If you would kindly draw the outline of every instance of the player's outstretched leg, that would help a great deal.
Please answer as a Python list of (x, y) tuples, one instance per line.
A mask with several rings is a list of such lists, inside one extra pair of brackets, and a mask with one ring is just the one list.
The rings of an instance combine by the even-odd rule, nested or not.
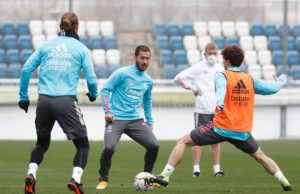
[(81, 177), (83, 173), (83, 169), (85, 168), (87, 162), (89, 150), (89, 144), (88, 139), (89, 138), (86, 137), (82, 138), (74, 139), (73, 142), (75, 144), (77, 151), (74, 158), (73, 163), (73, 172), (72, 177), (69, 182), (68, 181), (67, 187), (76, 194), (84, 194), (83, 187), (83, 186), (81, 183)]
[(225, 175), (225, 173), (221, 170), (220, 165), (220, 144), (212, 144), (211, 147), (211, 153), (213, 161), (213, 168), (214, 176), (217, 177), (224, 177)]
[(28, 194), (35, 194), (35, 181), (36, 183), (34, 176), (31, 174), (30, 174), (26, 176), (25, 181), (25, 190), (24, 188), (25, 192), (23, 193)]
[(112, 157), (115, 151), (115, 147), (114, 146), (112, 147), (105, 147), (102, 152), (100, 160), (100, 167), (99, 171), (100, 177), (98, 185), (96, 187), (97, 190), (100, 190), (107, 189), (108, 185), (108, 175), (111, 165)]
[(275, 161), (270, 158), (264, 154), (264, 153), (260, 148), (253, 154), (252, 155), (270, 174), (271, 174), (278, 180), (282, 187), (284, 191), (290, 191), (292, 190), (292, 186), (291, 185), (278, 166)]
[(160, 146), (156, 143), (154, 143), (145, 149), (147, 150), (144, 158), (144, 171), (147, 172), (152, 173), (153, 168), (156, 160), (157, 158), (159, 147)]
[(199, 177), (201, 172), (200, 169), (201, 152), (201, 147), (199, 146), (193, 146), (192, 149), (192, 153), (193, 169), (193, 175), (194, 179), (195, 177)]
[(30, 162), (27, 175), (25, 179), (25, 194), (35, 194), (36, 175), (38, 168), (39, 165), (43, 160), (45, 152), (47, 151), (50, 145), (51, 136), (49, 135), (48, 135), (44, 137), (38, 136), (37, 138), (37, 142), (35, 147), (32, 151), (31, 153)]
[(166, 186), (169, 184), (169, 180), (171, 175), (176, 167), (181, 161), (183, 159), (186, 148), (190, 147), (194, 145), (195, 145), (192, 140), (190, 136), (190, 134), (187, 134), (177, 142), (176, 146), (173, 149), (169, 157), (168, 163), (166, 165), (164, 169), (160, 175), (156, 176), (154, 182), (159, 184), (162, 186)]

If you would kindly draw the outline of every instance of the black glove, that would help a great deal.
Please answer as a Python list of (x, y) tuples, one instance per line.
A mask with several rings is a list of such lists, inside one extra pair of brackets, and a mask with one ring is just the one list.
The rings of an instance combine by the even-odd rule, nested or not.
[(219, 112), (223, 112), (224, 110), (224, 106), (223, 105), (221, 106), (217, 106), (217, 107), (219, 111)]
[(30, 103), (30, 101), (19, 101), (18, 103), (19, 107), (25, 111), (27, 113), (28, 112), (28, 108)]
[(90, 102), (94, 102), (96, 99), (96, 97), (90, 97), (92, 96), (88, 93), (86, 93), (86, 97), (87, 95), (88, 97), (90, 101)]

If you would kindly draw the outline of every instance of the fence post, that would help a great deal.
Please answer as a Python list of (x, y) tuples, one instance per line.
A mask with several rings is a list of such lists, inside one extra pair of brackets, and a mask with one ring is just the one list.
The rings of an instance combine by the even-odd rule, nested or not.
[(280, 108), (280, 138), (284, 138), (287, 137), (287, 121), (286, 123), (287, 119), (287, 105), (281, 105)]

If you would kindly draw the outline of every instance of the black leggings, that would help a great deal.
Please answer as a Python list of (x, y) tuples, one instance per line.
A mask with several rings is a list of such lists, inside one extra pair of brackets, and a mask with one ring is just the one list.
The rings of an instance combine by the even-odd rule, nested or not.
[(89, 149), (89, 145), (88, 138), (86, 137), (82, 138), (81, 138), (73, 140), (74, 145), (75, 144), (77, 151), (73, 161), (73, 165), (79, 167), (81, 167), (83, 169), (85, 168), (88, 158)]
[[(83, 138), (75, 139), (74, 138), (73, 142), (76, 147), (77, 151), (74, 158), (73, 163), (74, 166), (77, 166), (82, 168), (83, 170), (85, 167), (87, 162), (89, 150), (89, 145), (88, 138), (86, 137)], [(31, 151), (30, 163), (35, 163), (39, 165), (43, 160), (45, 152), (47, 151), (50, 145), (51, 139), (51, 135), (47, 135), (49, 136), (42, 137), (38, 136), (36, 145), (32, 152)]]

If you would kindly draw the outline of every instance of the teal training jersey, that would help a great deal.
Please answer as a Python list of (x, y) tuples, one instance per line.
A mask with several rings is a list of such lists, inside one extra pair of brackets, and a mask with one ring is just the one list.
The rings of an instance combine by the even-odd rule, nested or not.
[(63, 36), (58, 36), (58, 37), (45, 43), (31, 55), (22, 68), (20, 84), (20, 100), (25, 101), (29, 100), (28, 91), (28, 85), (31, 73), (39, 67), (39, 74), (38, 93), (41, 94), (55, 97), (60, 96), (77, 96), (77, 88), (80, 77), (80, 70), (82, 69), (86, 79), (90, 95), (93, 97), (97, 97), (97, 79), (95, 73), (91, 55), (89, 50), (79, 41), (75, 38)]
[(139, 108), (143, 102), (144, 108), (144, 112), (147, 124), (149, 125), (153, 124), (152, 113), (152, 92), (153, 82), (150, 76), (145, 72), (141, 71), (134, 65), (124, 67), (120, 68), (112, 74), (104, 85), (101, 91), (101, 98), (103, 107), (106, 114), (111, 114), (118, 120), (132, 120), (141, 118), (139, 112)]

